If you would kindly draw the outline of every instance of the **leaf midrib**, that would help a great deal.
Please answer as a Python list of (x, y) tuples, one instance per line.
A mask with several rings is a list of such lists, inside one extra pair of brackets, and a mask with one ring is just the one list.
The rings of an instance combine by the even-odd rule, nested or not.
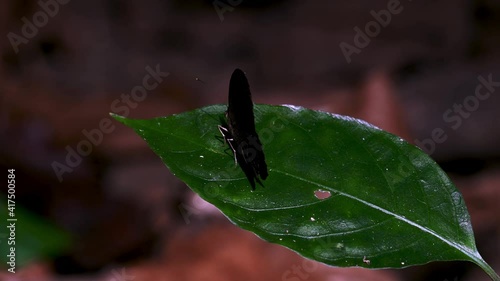
[(393, 217), (424, 232), (429, 234), (435, 237), (451, 247), (456, 249), (462, 253), (463, 253), (475, 261), (480, 262), (483, 260), (476, 255), (473, 249), (466, 248), (461, 245), (449, 240), (433, 231), (433, 230), (412, 221), (407, 219), (404, 217), (379, 206), (350, 194), (341, 191), (325, 185), (297, 176), (275, 169), (273, 170), (276, 172), (316, 186), (332, 191), (351, 199), (359, 202), (371, 208)]

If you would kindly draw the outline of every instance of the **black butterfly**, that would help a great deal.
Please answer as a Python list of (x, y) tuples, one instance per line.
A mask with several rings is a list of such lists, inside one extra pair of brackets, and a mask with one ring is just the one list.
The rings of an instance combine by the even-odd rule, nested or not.
[(255, 127), (253, 108), (249, 84), (243, 71), (239, 69), (235, 69), (231, 77), (229, 86), (228, 105), (226, 113), (227, 124), (219, 125), (218, 127), (224, 139), (229, 145), (233, 152), (235, 163), (238, 163), (249, 181), (253, 189), (255, 189), (255, 181), (263, 186), (261, 180), (265, 180), (268, 175), (267, 167), (263, 150), (262, 145), (256, 132)]

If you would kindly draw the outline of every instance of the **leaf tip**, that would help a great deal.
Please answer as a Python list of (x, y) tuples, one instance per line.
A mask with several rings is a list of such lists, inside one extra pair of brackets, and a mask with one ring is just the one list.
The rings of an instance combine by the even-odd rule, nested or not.
[(110, 112), (109, 115), (116, 120), (122, 123), (124, 123), (124, 122), (126, 118), (127, 117), (122, 116), (112, 112)]

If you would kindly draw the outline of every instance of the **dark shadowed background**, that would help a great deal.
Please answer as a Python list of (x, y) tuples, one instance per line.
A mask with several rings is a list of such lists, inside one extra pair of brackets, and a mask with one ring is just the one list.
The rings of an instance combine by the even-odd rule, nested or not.
[[(463, 194), (471, 215), (478, 248), (483, 257), (498, 272), (500, 268), (500, 132), (500, 2), (495, 0), (451, 0), (249, 1), (72, 0), (6, 1), (0, 3), (0, 108), (0, 168), (16, 170), (16, 214), (27, 224), (38, 224), (34, 229), (17, 228), (18, 257), (16, 274), (9, 274), (4, 259), (1, 266), (1, 280), (426, 280), (489, 280), (477, 266), (463, 262), (436, 263), (400, 270), (338, 269), (307, 261), (287, 249), (261, 241), (252, 234), (233, 226), (215, 208), (201, 200), (169, 172), (160, 160), (132, 130), (109, 118), (110, 111), (136, 118), (147, 118), (178, 113), (212, 104), (226, 103), (229, 78), (235, 67), (246, 71), (255, 103), (294, 104), (361, 118), (419, 145), (443, 167)], [(2, 217), (0, 243), (3, 258), (8, 233)], [(2, 215), (5, 213), (7, 188), (1, 188)]]

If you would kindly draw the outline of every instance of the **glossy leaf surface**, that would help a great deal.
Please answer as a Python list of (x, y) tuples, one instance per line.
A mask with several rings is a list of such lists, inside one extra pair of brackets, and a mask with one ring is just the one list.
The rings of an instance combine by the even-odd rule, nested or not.
[(498, 277), (480, 256), (476, 249), (469, 215), (462, 197), (448, 177), (433, 160), (418, 148), (397, 137), (360, 120), (292, 106), (255, 105), (256, 127), (262, 143), (270, 175), (264, 182), (264, 187), (258, 186), (253, 192), (240, 166), (235, 166), (232, 154), (220, 139), (217, 127), (227, 106), (215, 105), (173, 116), (144, 120), (135, 120), (113, 115), (117, 120), (134, 129), (149, 145), (173, 173), (203, 198), (217, 207), (235, 224), (256, 234), (263, 239), (289, 248), (304, 256), (330, 265), (343, 267), (356, 266), (371, 268), (399, 268), (441, 260), (468, 260), (481, 266), (495, 281)]

